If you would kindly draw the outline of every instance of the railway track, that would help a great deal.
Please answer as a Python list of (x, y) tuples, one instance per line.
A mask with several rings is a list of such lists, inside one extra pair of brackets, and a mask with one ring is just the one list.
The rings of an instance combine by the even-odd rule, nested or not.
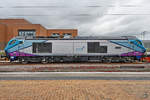
[(63, 63), (65, 62), (61, 63), (49, 63), (45, 64), (41, 63), (32, 63), (24, 64), (17, 62), (3, 61), (1, 61), (0, 64), (0, 66), (3, 65), (1, 66), (6, 65), (54, 65), (59, 64), (57, 65), (64, 64), (69, 64), (67, 65), (72, 64), (78, 65), (83, 64), (90, 64), (101, 65), (105, 64), (106, 65), (117, 65), (130, 64), (134, 64), (132, 65), (139, 64), (148, 64), (145, 62), (141, 62), (127, 63), (106, 63), (92, 62), (84, 62), (80, 63), (82, 62), (78, 63), (71, 62), (67, 63), (69, 62)]
[(0, 72), (32, 72), (150, 72), (150, 63), (141, 62), (127, 63), (97, 63), (92, 62), (80, 63), (48, 63), (50, 64), (34, 63), (22, 64), (18, 62), (10, 62), (6, 61), (8, 62), (0, 62)]
[(4, 62), (0, 62), (0, 72), (32, 72), (150, 72), (150, 63), (142, 62), (126, 63), (100, 63), (96, 62), (72, 63), (48, 63), (50, 64), (35, 63), (21, 64), (23, 63), (16, 62), (2, 61)]

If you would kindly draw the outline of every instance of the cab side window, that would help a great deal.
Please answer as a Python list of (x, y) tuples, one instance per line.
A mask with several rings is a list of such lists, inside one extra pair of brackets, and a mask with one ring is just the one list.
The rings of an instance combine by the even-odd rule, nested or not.
[(142, 45), (141, 41), (137, 40), (135, 41), (140, 45)]
[(23, 41), (19, 41), (19, 44), (23, 44)]
[(14, 44), (16, 41), (17, 40), (13, 40), (8, 44), (10, 45)]

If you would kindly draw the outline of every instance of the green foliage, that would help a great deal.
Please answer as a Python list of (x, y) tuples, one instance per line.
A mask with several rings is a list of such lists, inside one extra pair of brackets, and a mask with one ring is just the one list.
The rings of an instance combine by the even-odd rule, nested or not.
[(146, 48), (146, 51), (149, 52), (150, 52), (150, 48)]
[(5, 52), (4, 51), (0, 51), (0, 57), (5, 56)]

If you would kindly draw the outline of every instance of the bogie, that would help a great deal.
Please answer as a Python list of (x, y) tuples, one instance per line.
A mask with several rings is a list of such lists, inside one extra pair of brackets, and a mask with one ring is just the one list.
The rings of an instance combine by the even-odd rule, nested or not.
[(18, 57), (19, 62), (20, 62), (24, 64), (31, 62), (40, 62), (44, 64), (50, 63), (54, 63), (52, 62), (56, 63), (71, 62), (91, 62), (106, 63), (122, 63), (120, 62), (125, 63), (129, 63), (134, 62), (136, 61), (134, 57), (118, 57), (120, 56), (113, 57), (107, 56), (109, 57), (105, 56), (88, 56), (90, 57), (86, 56), (74, 56), (76, 57), (70, 56), (68, 56), (64, 57), (66, 56), (61, 57), (63, 56), (58, 57), (60, 56), (56, 56), (50, 57), (52, 56), (46, 57), (40, 56), (38, 57)]

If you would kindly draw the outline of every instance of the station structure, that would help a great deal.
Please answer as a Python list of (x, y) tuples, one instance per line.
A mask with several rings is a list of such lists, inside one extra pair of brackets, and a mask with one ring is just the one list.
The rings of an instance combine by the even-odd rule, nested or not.
[(145, 40), (141, 41), (143, 42), (145, 48), (146, 48), (148, 56), (149, 54), (150, 56), (150, 40)]
[(45, 37), (50, 36), (65, 37), (63, 36), (76, 37), (78, 34), (78, 30), (76, 29), (47, 29), (40, 24), (34, 24), (30, 22), (25, 19), (0, 19), (0, 50), (3, 50), (9, 40), (14, 37), (19, 36), (47, 36)]

